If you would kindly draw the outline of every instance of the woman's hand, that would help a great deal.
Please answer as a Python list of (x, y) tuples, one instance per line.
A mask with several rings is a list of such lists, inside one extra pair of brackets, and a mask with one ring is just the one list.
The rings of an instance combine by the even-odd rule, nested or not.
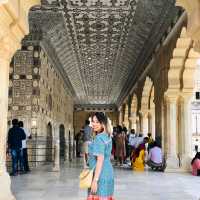
[(96, 194), (98, 187), (97, 181), (93, 180), (92, 183), (91, 188), (91, 192), (92, 194)]

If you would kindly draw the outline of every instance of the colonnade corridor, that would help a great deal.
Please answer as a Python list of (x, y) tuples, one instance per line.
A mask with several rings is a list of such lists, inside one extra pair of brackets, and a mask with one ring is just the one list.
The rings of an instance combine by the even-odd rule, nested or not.
[[(115, 195), (116, 200), (198, 200), (200, 196), (200, 192), (199, 187), (200, 181), (199, 177), (194, 177), (187, 173), (160, 173), (148, 171), (142, 172), (134, 172), (130, 170), (126, 170), (117, 168), (115, 171)], [(41, 167), (27, 175), (23, 175), (19, 177), (12, 177), (12, 190), (15, 195), (17, 200), (86, 200), (86, 190), (80, 190), (78, 184), (78, 176), (81, 170), (80, 160), (76, 160), (71, 163), (63, 165), (60, 172), (52, 172), (50, 166)]]
[[(83, 136), (85, 123), (91, 127), (91, 116), (100, 111), (106, 123), (105, 113), (111, 123), (107, 130), (113, 130), (112, 140), (108, 137), (110, 148), (113, 156), (120, 166), (115, 168), (115, 200), (175, 200), (179, 199), (188, 200), (199, 200), (200, 196), (198, 170), (194, 163), (200, 162), (199, 158), (192, 159), (200, 152), (200, 0), (0, 0), (0, 200), (86, 200), (86, 192), (78, 188), (78, 177), (83, 165), (80, 157), (87, 151), (88, 143)], [(157, 169), (166, 168), (164, 173), (150, 171), (146, 169), (142, 172), (135, 172), (138, 168), (134, 165), (141, 155), (140, 171), (144, 169), (145, 156), (152, 144), (159, 149), (160, 155)], [(132, 161), (133, 170), (123, 168), (127, 163)], [(144, 145), (148, 136), (149, 149)], [(94, 130), (90, 139), (96, 136)], [(117, 145), (118, 137), (120, 141), (121, 145)], [(129, 141), (131, 133), (133, 141)], [(162, 165), (165, 159), (167, 165)], [(114, 184), (111, 179), (109, 185)], [(131, 154), (130, 149), (136, 152)]]

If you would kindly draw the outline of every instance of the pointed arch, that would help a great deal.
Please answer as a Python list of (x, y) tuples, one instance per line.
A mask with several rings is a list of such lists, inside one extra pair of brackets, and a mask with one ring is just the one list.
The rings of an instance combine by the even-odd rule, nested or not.
[(147, 77), (145, 81), (145, 83), (143, 89), (142, 95), (141, 106), (141, 111), (143, 114), (147, 114), (145, 113), (148, 112), (149, 108), (149, 98), (151, 94), (151, 91), (153, 84), (152, 80), (148, 77)]
[(150, 113), (149, 109), (150, 111), (150, 99), (153, 86), (153, 83), (151, 79), (149, 78), (151, 77), (146, 77), (146, 78), (143, 89), (141, 103), (140, 116), (141, 130), (144, 135), (148, 135), (146, 134), (150, 131), (149, 129), (150, 127), (149, 123)]
[[(180, 36), (177, 40), (176, 47), (173, 52), (173, 57), (170, 61), (170, 66), (168, 74), (168, 88), (165, 93), (166, 107), (166, 118), (164, 126), (166, 127), (166, 134), (167, 144), (167, 153), (168, 157), (173, 157), (173, 159), (177, 159), (179, 162), (179, 167), (184, 167), (185, 169), (189, 167), (189, 160), (191, 149), (191, 123), (191, 97), (194, 96), (195, 86), (195, 74), (197, 67), (197, 62), (200, 55), (194, 51), (193, 46), (193, 42), (191, 38), (187, 36), (186, 31), (186, 27), (183, 27)], [(173, 165), (170, 161), (168, 162)], [(179, 158), (176, 156), (179, 155)]]

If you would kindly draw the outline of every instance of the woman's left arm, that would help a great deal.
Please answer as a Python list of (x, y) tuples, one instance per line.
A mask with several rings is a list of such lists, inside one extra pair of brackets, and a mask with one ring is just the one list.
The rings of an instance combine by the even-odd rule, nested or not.
[(104, 160), (104, 156), (102, 155), (98, 155), (97, 158), (97, 162), (95, 170), (95, 172), (91, 187), (91, 193), (94, 194), (97, 192), (98, 186), (97, 182), (98, 182), (102, 168)]

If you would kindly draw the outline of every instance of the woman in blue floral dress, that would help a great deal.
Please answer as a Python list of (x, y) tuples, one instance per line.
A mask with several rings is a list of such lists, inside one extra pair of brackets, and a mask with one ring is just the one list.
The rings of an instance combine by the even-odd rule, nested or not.
[(90, 169), (94, 169), (94, 175), (92, 183), (87, 200), (114, 200), (113, 196), (114, 188), (114, 179), (113, 168), (110, 159), (112, 147), (112, 140), (109, 133), (109, 123), (107, 117), (101, 112), (96, 112), (92, 118), (92, 123), (93, 129), (97, 134), (94, 140), (89, 146), (89, 161), (88, 159)]

